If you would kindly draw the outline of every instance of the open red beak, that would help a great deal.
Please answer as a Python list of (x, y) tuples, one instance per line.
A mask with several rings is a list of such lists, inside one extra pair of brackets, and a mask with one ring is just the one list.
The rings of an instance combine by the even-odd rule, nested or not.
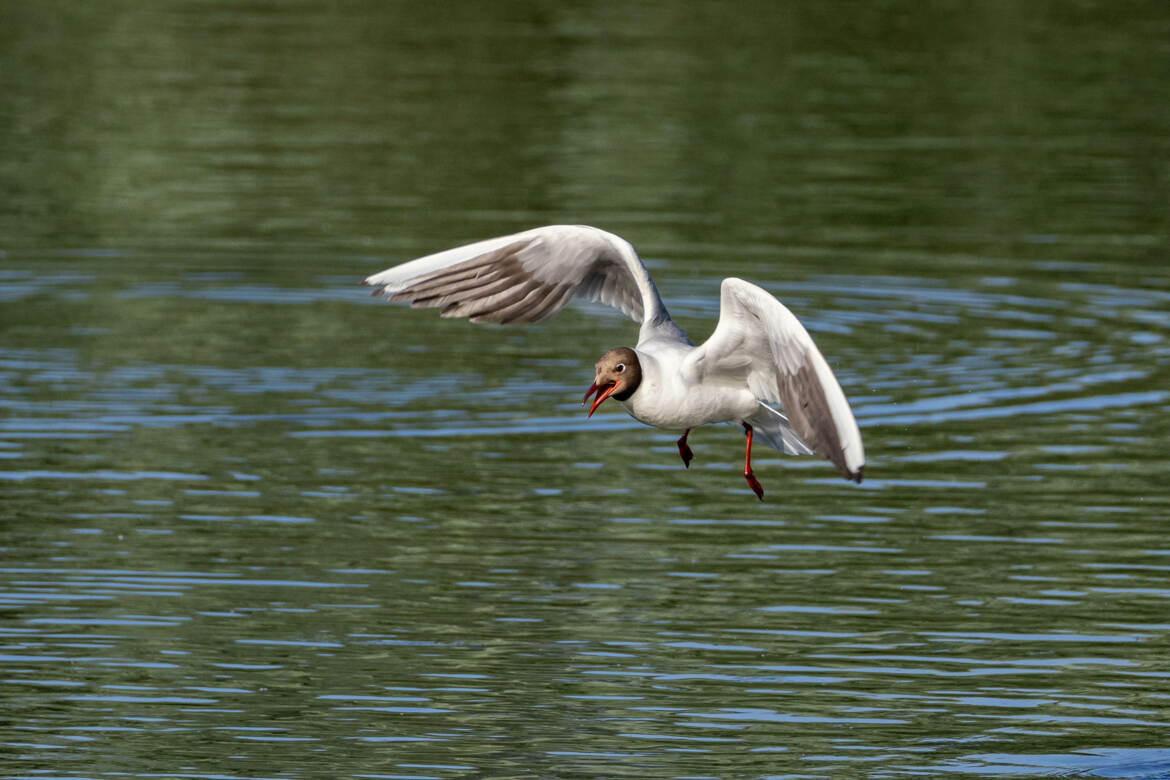
[(592, 394), (597, 392), (597, 396), (592, 405), (587, 416), (590, 418), (601, 403), (614, 393), (617, 388), (617, 382), (611, 382), (603, 388), (599, 387), (596, 383), (592, 384), (583, 397), (582, 406), (587, 402)]

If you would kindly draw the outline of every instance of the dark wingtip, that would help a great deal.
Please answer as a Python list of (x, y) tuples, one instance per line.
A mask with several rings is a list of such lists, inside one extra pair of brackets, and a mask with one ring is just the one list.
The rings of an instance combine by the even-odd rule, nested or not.
[(858, 484), (861, 484), (863, 477), (863, 472), (864, 466), (858, 468), (856, 472), (848, 477)]

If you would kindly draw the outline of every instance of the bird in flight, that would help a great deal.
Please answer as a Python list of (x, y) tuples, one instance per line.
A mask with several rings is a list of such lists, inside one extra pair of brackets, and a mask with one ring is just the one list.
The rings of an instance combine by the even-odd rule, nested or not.
[(721, 281), (720, 317), (712, 335), (696, 347), (670, 317), (647, 270), (630, 243), (616, 235), (588, 226), (554, 225), (472, 243), (409, 261), (368, 277), (364, 282), (390, 301), (440, 309), (443, 317), (468, 317), (472, 322), (531, 323), (550, 317), (577, 296), (611, 305), (641, 324), (637, 344), (609, 349), (595, 364), (595, 379), (584, 396), (583, 405), (593, 396), (589, 417), (607, 399), (614, 398), (636, 421), (682, 434), (676, 445), (687, 468), (694, 455), (686, 440), (694, 427), (716, 423), (739, 423), (746, 434), (744, 477), (761, 502), (764, 492), (751, 467), (752, 444), (756, 440), (791, 455), (816, 454), (830, 461), (846, 479), (861, 483), (865, 452), (858, 427), (842, 389), (808, 332), (787, 307), (760, 287), (733, 277)]

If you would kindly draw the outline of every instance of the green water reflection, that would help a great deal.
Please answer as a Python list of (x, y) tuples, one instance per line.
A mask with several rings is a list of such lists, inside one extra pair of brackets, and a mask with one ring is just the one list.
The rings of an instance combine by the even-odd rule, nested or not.
[[(5, 776), (564, 777), (1042, 775), (1156, 776), (1167, 771), (1166, 462), (1170, 376), (1167, 253), (1170, 15), (1161, 4), (639, 4), (209, 3), (0, 3), (0, 576), (1, 746)], [(692, 468), (682, 469), (671, 437), (610, 413), (586, 420), (578, 405), (599, 352), (635, 337), (629, 321), (578, 307), (535, 329), (484, 328), (378, 304), (355, 285), (372, 270), (459, 242), (550, 222), (596, 223), (636, 243), (678, 321), (700, 340), (715, 323), (719, 278), (740, 275), (770, 288), (807, 322), (854, 404), (871, 460), (864, 485), (845, 485), (826, 464), (761, 453), (755, 465), (769, 501), (759, 506), (741, 478), (742, 436), (731, 426), (696, 431)]]

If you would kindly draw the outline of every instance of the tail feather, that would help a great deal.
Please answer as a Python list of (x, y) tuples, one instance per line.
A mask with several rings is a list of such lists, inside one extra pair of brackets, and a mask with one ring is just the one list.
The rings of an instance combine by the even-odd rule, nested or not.
[[(794, 455), (806, 455), (817, 454), (800, 439), (791, 426), (787, 417), (780, 412), (760, 402), (756, 412), (744, 421), (752, 426), (754, 439), (783, 452)], [(854, 471), (850, 471), (843, 467), (838, 468), (846, 479), (859, 483), (862, 481), (862, 467), (860, 466)]]
[(790, 425), (787, 417), (780, 412), (760, 402), (756, 412), (744, 421), (753, 427), (754, 440), (761, 442), (777, 450), (793, 455), (809, 455), (815, 453), (796, 434)]

